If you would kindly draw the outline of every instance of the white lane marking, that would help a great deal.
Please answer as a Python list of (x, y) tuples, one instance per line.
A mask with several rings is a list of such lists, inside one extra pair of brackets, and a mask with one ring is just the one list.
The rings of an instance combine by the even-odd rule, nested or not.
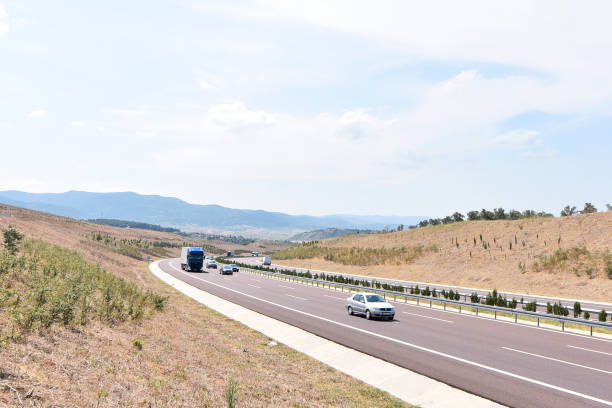
[(255, 288), (261, 289), (261, 287), (259, 286), (254, 285), (250, 284), (247, 285), (254, 287)]
[(308, 300), (308, 299), (296, 296), (290, 295), (291, 294), (286, 294), (286, 296), (287, 296), (298, 299), (302, 300), (306, 300), (304, 301)]
[(343, 298), (339, 298), (335, 296), (325, 295), (323, 295), (323, 296), (339, 300), (346, 300)]
[(414, 313), (406, 312), (402, 312), (403, 314), (407, 314), (430, 319), (437, 320), (450, 323), (454, 323), (453, 321), (437, 318), (423, 315)]
[(279, 287), (281, 287), (286, 288), (291, 290), (295, 290), (295, 288), (293, 287), (291, 287), (283, 285), (279, 285)]
[(608, 406), (612, 406), (612, 402), (599, 398), (550, 384), (542, 381), (516, 374), (462, 358), (410, 343), (380, 334), (329, 319), (276, 303), (233, 289), (203, 279), (189, 274), (171, 265), (177, 271), (201, 281), (235, 293), (290, 311), (343, 327), (349, 329), (403, 345), (412, 348), (450, 359), (456, 361), (494, 372), (534, 384), (572, 395), (603, 404)]
[(578, 349), (588, 351), (601, 354), (612, 356), (612, 353), (604, 352), (596, 350), (589, 349), (576, 346), (569, 345), (567, 346), (571, 348)]
[(503, 349), (520, 353), (549, 360), (566, 364), (583, 368), (612, 375), (612, 372), (592, 367), (579, 364), (558, 359), (541, 355), (536, 354), (520, 350), (510, 348), (506, 347), (501, 347)]

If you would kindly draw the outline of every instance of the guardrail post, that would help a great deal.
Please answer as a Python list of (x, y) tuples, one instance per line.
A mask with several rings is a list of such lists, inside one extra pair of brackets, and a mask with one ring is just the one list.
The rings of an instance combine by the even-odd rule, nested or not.
[(459, 304), (459, 312), (461, 315), (462, 308), (461, 304), (460, 306)]
[(562, 321), (562, 331), (564, 331), (565, 321)]
[(432, 300), (430, 300), (430, 308), (432, 308)]
[(590, 336), (593, 336), (593, 327), (591, 324), (590, 329)]
[(515, 313), (515, 323), (517, 323), (518, 315), (518, 313)]
[(446, 307), (447, 303), (445, 302), (444, 301), (443, 306), (444, 311), (446, 311)]
[(498, 318), (497, 317), (497, 310), (495, 310), (494, 313), (494, 319)]
[(417, 296), (417, 304), (418, 306), (420, 302), (418, 301), (420, 300)]
[(537, 327), (540, 327), (540, 318), (538, 315), (537, 320)]
[(476, 316), (478, 316), (479, 309), (480, 308), (476, 307)]

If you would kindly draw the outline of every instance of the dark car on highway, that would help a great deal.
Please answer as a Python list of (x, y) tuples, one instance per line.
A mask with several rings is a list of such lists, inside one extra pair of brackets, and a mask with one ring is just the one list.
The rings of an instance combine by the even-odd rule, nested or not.
[(232, 275), (233, 273), (233, 268), (229, 265), (225, 265), (219, 270), (220, 274), (224, 275), (229, 274), (227, 275)]
[(229, 266), (231, 267), (233, 272), (238, 272), (239, 270), (238, 266), (235, 264), (230, 264)]

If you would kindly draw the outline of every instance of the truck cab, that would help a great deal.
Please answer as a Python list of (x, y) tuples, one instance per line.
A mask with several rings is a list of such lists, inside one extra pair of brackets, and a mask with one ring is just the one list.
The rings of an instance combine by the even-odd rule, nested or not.
[(191, 271), (201, 271), (204, 261), (204, 252), (202, 248), (188, 247), (183, 247), (181, 250), (181, 269)]

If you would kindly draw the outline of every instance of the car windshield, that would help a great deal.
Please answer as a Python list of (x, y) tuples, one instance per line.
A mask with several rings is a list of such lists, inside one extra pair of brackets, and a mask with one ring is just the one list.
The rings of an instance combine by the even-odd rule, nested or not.
[(384, 298), (378, 295), (366, 295), (366, 298), (368, 302), (385, 302)]

